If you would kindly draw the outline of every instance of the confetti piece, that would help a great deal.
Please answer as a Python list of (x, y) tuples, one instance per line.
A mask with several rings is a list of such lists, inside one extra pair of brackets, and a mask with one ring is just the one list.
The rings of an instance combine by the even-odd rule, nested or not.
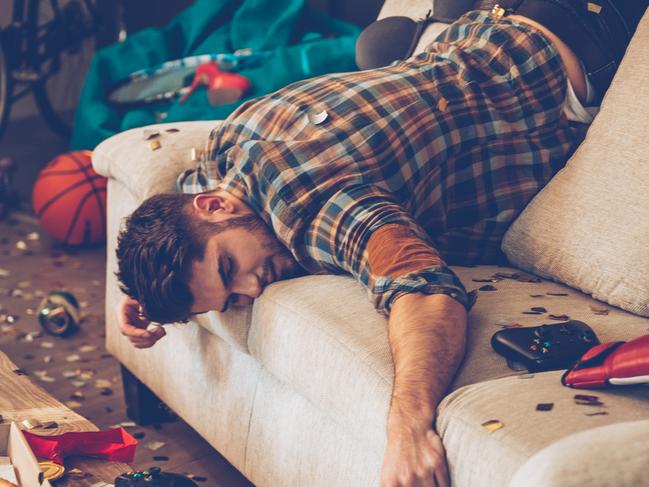
[(48, 421), (50, 422), (43, 423), (42, 428), (45, 429), (55, 429), (59, 427), (58, 423), (54, 421)]
[(40, 236), (38, 232), (32, 232), (28, 234), (26, 238), (31, 241), (36, 241), (40, 240)]
[(100, 395), (105, 396), (109, 396), (113, 394), (113, 393), (112, 389), (108, 388), (103, 388), (101, 389), (100, 390)]
[(92, 378), (96, 373), (96, 371), (92, 370), (84, 370), (80, 372), (79, 376), (83, 379), (88, 380)]
[(0, 268), (0, 278), (6, 278), (10, 276), (10, 271), (9, 271), (5, 269)]
[(502, 428), (504, 425), (501, 421), (497, 420), (490, 420), (488, 421), (482, 424), (482, 425), (487, 431), (492, 432)]
[(81, 359), (80, 355), (76, 354), (71, 354), (66, 357), (66, 361), (71, 362), (77, 362), (81, 360)]
[(153, 456), (153, 460), (156, 461), (168, 461), (170, 457), (166, 456), (158, 455), (160, 456)]
[(519, 274), (515, 273), (509, 273), (499, 272), (494, 274), (495, 277), (506, 279), (510, 279), (517, 280), (520, 276)]
[(448, 102), (445, 98), (441, 97), (437, 104), (437, 108), (442, 112), (446, 112), (448, 107)]
[(540, 283), (542, 281), (541, 278), (534, 276), (526, 275), (524, 274), (519, 276), (517, 280), (520, 282), (536, 283)]
[(85, 395), (80, 391), (76, 391), (69, 396), (72, 400), (77, 399), (81, 400), (85, 399)]
[(523, 314), (534, 315), (538, 315), (543, 314), (542, 312), (534, 311), (524, 311)]
[(79, 348), (79, 352), (84, 353), (95, 351), (99, 348), (98, 347), (97, 345), (83, 345)]
[(55, 346), (53, 342), (45, 341), (44, 341), (40, 343), (40, 345), (42, 348), (51, 349)]
[(488, 283), (486, 282), (493, 283), (502, 281), (502, 279), (494, 278), (489, 278), (483, 279), (473, 278), (472, 280), (473, 282), (484, 283)]
[(608, 415), (608, 412), (602, 411), (601, 412), (587, 413), (584, 414), (587, 416), (593, 416), (604, 415)]
[(100, 389), (103, 388), (110, 387), (112, 386), (112, 382), (110, 380), (104, 379), (97, 379), (95, 382), (95, 387)]
[(598, 396), (597, 396), (579, 394), (574, 396), (574, 400), (575, 404), (579, 405), (598, 406), (602, 406), (605, 404), (600, 401)]
[(14, 373), (19, 376), (25, 376), (29, 375), (29, 373), (22, 369), (18, 368), (13, 370)]
[(43, 359), (44, 363), (48, 364), (52, 362), (53, 359), (51, 355), (47, 355), (43, 357)]
[(72, 409), (76, 409), (81, 407), (82, 405), (80, 402), (72, 400), (69, 400), (64, 402), (64, 403), (68, 408)]
[(143, 439), (146, 435), (146, 433), (144, 432), (136, 432), (131, 435), (136, 439)]
[(148, 129), (144, 129), (143, 132), (143, 136), (144, 140), (151, 140), (159, 137), (160, 133), (157, 131)]
[(569, 294), (565, 293), (560, 293), (546, 292), (547, 295), (554, 296), (569, 296)]
[(131, 421), (126, 421), (122, 422), (118, 425), (123, 427), (125, 428), (134, 427), (136, 427), (137, 426), (135, 422)]
[(594, 314), (599, 315), (608, 315), (610, 311), (608, 308), (592, 306), (590, 306), (590, 308), (593, 312)]
[(160, 441), (153, 441), (143, 445), (147, 448), (153, 451), (156, 451), (160, 449), (165, 446), (165, 443)]
[(153, 151), (158, 150), (161, 146), (161, 144), (159, 140), (150, 140), (148, 145), (149, 145), (150, 150)]
[(532, 307), (531, 310), (537, 312), (546, 313), (547, 311), (547, 309), (543, 307)]
[(482, 291), (496, 291), (497, 289), (497, 288), (491, 285), (486, 285), (481, 287), (477, 290)]
[(17, 242), (16, 241), (15, 248), (19, 250), (24, 251), (28, 249), (27, 243), (21, 240)]
[(21, 426), (27, 430), (31, 430), (41, 426), (42, 424), (41, 422), (36, 419), (32, 418), (30, 419), (26, 419), (20, 422)]
[(564, 314), (562, 315), (555, 315), (552, 314), (548, 315), (548, 317), (553, 320), (561, 321), (565, 321), (570, 320), (570, 317), (569, 316)]
[(165, 130), (165, 132), (172, 133), (176, 133), (180, 131), (179, 129), (175, 128), (169, 128)]
[(539, 403), (538, 405), (537, 403), (536, 410), (539, 411), (549, 411), (553, 409), (554, 403)]
[(518, 379), (531, 379), (535, 377), (535, 375), (533, 374), (520, 374), (522, 375), (518, 375)]
[(69, 370), (65, 370), (67, 371), (63, 371), (62, 376), (65, 378), (71, 378), (78, 377), (80, 374), (80, 370), (71, 371)]

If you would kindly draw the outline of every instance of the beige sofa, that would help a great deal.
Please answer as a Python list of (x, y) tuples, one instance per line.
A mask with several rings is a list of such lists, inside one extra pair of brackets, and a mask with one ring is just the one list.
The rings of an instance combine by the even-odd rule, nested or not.
[[(181, 122), (160, 126), (162, 147), (152, 153), (138, 128), (103, 141), (93, 154), (95, 170), (108, 177), (107, 346), (120, 362), (218, 450), (253, 483), (260, 486), (378, 486), (386, 439), (386, 423), (393, 379), (393, 366), (386, 331), (387, 321), (374, 311), (360, 284), (345, 276), (311, 276), (271, 284), (249, 310), (206, 313), (187, 325), (171, 325), (165, 338), (149, 350), (136, 350), (118, 331), (114, 309), (120, 295), (115, 278), (115, 245), (120, 222), (148, 196), (163, 191), (173, 191), (176, 175), (190, 166), (190, 149), (202, 147), (210, 130), (219, 122)], [(631, 339), (649, 332), (649, 319), (593, 299), (589, 294), (550, 279), (535, 282), (506, 278), (492, 283), (496, 291), (482, 291), (470, 315), (466, 358), (438, 411), (437, 428), (445, 445), (454, 486), (648, 486), (646, 471), (649, 460), (649, 387), (638, 386), (596, 392), (605, 406), (576, 405), (573, 397), (578, 391), (561, 386), (559, 371), (529, 375), (511, 370), (489, 345), (492, 334), (507, 324), (535, 325), (553, 322), (549, 314), (569, 316), (592, 325), (602, 341)], [(486, 285), (473, 279), (485, 279), (499, 272), (524, 274), (519, 268), (490, 266), (453, 267), (469, 290)], [(424, 16), (429, 0), (388, 0), (380, 15)], [(649, 17), (645, 17), (634, 39), (636, 52), (649, 52)], [(423, 48), (445, 25), (431, 25), (418, 47)], [(503, 422), (503, 427), (490, 433), (482, 424), (493, 419)], [(523, 313), (536, 306), (544, 306), (549, 313), (537, 315)], [(551, 411), (536, 411), (537, 403), (555, 403)], [(180, 130), (174, 133), (161, 131), (171, 126)], [(643, 151), (649, 152), (648, 136)], [(641, 118), (649, 120), (649, 109)]]

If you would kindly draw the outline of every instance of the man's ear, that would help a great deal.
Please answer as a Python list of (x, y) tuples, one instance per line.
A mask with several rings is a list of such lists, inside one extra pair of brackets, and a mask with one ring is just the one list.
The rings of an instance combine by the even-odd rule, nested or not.
[(220, 195), (212, 193), (202, 193), (195, 196), (192, 202), (192, 207), (197, 213), (210, 214), (217, 212), (228, 213), (234, 213), (235, 209), (232, 202)]

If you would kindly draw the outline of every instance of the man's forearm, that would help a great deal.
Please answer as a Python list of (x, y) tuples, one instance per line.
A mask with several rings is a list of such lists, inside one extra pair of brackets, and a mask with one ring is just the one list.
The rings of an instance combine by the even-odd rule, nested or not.
[(419, 293), (414, 293), (401, 296), (392, 305), (389, 321), (389, 339), (395, 366), (395, 376), (388, 428), (401, 428), (405, 422), (411, 427), (431, 428), (436, 409), (462, 360), (465, 349), (467, 313), (464, 307), (451, 297), (442, 294), (426, 295)]

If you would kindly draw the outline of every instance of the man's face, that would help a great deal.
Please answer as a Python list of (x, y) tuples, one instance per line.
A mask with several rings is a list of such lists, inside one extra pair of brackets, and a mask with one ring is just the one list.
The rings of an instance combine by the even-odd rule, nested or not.
[(243, 217), (255, 221), (252, 227), (234, 227), (212, 235), (207, 239), (204, 258), (192, 264), (192, 276), (189, 284), (194, 298), (191, 314), (198, 314), (213, 310), (224, 311), (231, 306), (242, 306), (250, 304), (262, 292), (266, 285), (278, 280), (290, 278), (300, 274), (299, 267), (285, 247), (279, 242), (266, 224), (239, 200), (212, 194), (199, 195), (194, 201), (194, 216), (212, 221), (222, 222), (230, 219)]

